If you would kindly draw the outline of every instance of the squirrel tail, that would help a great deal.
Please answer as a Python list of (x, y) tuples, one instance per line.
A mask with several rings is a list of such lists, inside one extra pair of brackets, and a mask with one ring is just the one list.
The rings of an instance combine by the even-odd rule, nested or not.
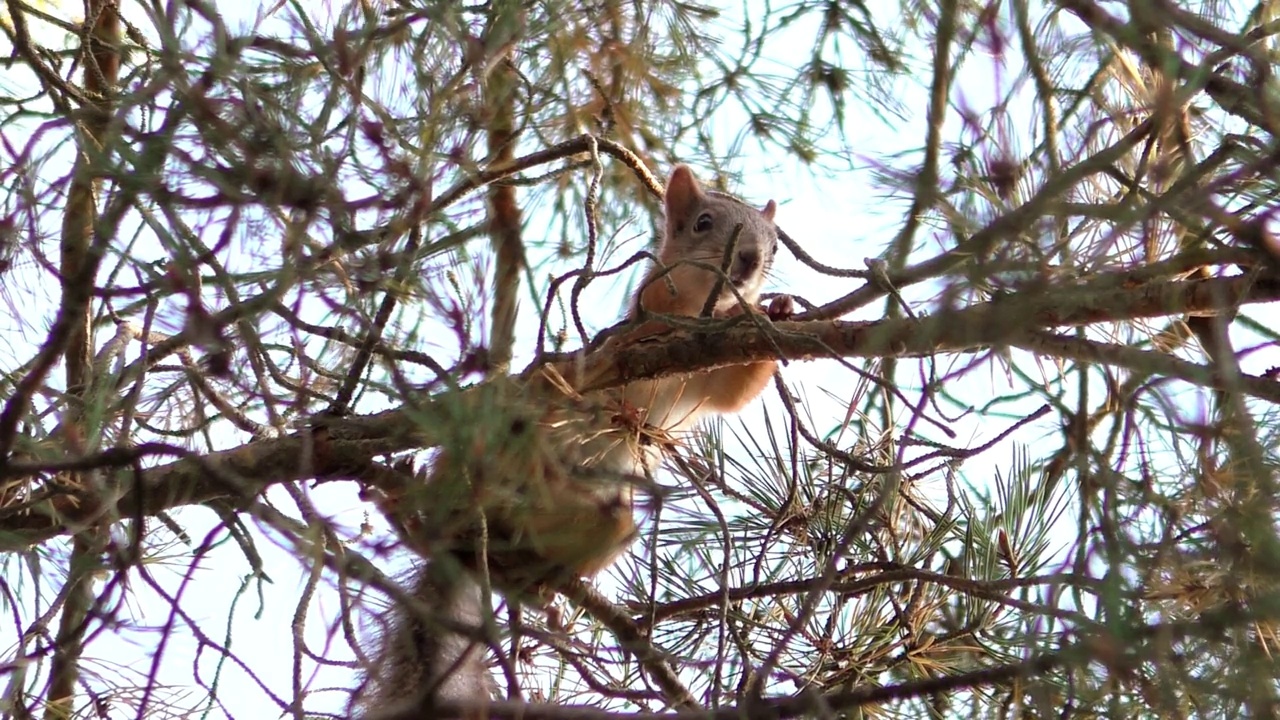
[(365, 681), (355, 700), (358, 711), (355, 716), (363, 720), (415, 720), (446, 717), (436, 709), (437, 703), (469, 705), (479, 711), (466, 716), (468, 720), (485, 717), (482, 707), (495, 695), (496, 683), (486, 667), (486, 649), (475, 633), (468, 635), (460, 629), (481, 627), (484, 608), (481, 587), (465, 573), (439, 562), (430, 562), (416, 567), (412, 579), (411, 603), (398, 603), (392, 607), (377, 650), (371, 658)]

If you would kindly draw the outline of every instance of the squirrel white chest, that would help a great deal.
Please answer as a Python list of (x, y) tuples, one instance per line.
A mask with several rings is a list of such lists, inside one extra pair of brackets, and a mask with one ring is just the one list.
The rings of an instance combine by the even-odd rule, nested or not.
[(644, 381), (630, 384), (625, 389), (625, 398), (631, 405), (644, 409), (643, 416), (646, 423), (667, 433), (677, 434), (692, 427), (708, 410), (706, 406), (705, 379), (698, 375), (679, 377), (668, 377), (661, 381)]

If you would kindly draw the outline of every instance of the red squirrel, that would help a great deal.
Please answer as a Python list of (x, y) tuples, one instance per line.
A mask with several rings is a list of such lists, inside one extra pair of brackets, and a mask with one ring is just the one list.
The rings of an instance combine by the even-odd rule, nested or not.
[[(646, 432), (662, 437), (685, 430), (706, 414), (736, 412), (760, 394), (775, 372), (776, 363), (770, 360), (636, 382), (578, 397), (570, 381), (571, 366), (564, 363), (535, 383), (541, 388), (514, 392), (500, 388), (471, 406), (469, 417), (503, 418), (463, 424), (461, 442), (439, 453), (422, 494), (432, 510), (415, 509), (407, 521), (402, 497), (385, 501), (383, 511), (400, 520), (410, 538), (452, 523), (466, 524), (468, 510), (483, 512), (487, 531), (486, 565), (495, 590), (520, 593), (543, 582), (568, 577), (589, 577), (609, 566), (634, 538), (633, 491), (636, 482), (653, 476), (666, 443), (648, 441)], [(669, 329), (658, 315), (697, 318), (718, 286), (711, 315), (720, 319), (754, 311), (782, 320), (794, 311), (790, 296), (776, 297), (767, 310), (756, 307), (762, 286), (777, 250), (774, 201), (758, 210), (730, 196), (703, 189), (687, 166), (679, 165), (671, 173), (664, 192), (665, 230), (658, 258), (631, 304), (628, 319), (649, 318), (609, 340), (600, 351), (605, 353)], [(435, 717), (434, 704), (441, 701), (482, 707), (497, 688), (483, 663), (484, 648), (473, 640), (426, 621), (421, 613), (396, 607), (356, 702), (365, 717)], [(451, 622), (476, 627), (483, 607), (480, 585), (466, 574), (478, 565), (474, 552), (463, 543), (450, 550), (460, 562), (441, 562), (436, 548), (410, 540), (414, 549), (434, 558), (416, 571), (412, 596)], [(729, 243), (735, 243), (723, 274), (712, 268), (722, 268)], [(638, 416), (628, 423), (618, 419), (633, 412)]]
[[(657, 259), (671, 270), (663, 276), (659, 267), (651, 268), (632, 305), (629, 318), (635, 320), (642, 309), (651, 314), (698, 317), (721, 278), (720, 273), (686, 262), (695, 261), (717, 269), (723, 264), (725, 251), (737, 231), (736, 241), (719, 294), (712, 308), (712, 318), (726, 318), (744, 313), (744, 302), (751, 312), (761, 312), (756, 306), (767, 273), (776, 254), (778, 241), (774, 217), (777, 206), (771, 199), (761, 211), (727, 195), (704, 190), (686, 165), (676, 166), (668, 181), (664, 201), (666, 228)], [(687, 428), (707, 413), (735, 413), (759, 395), (777, 370), (775, 361), (769, 360), (627, 385), (624, 397), (634, 405), (646, 408), (649, 423), (671, 430)], [(620, 344), (666, 330), (666, 324), (652, 319), (620, 337)], [(765, 312), (774, 320), (786, 319), (794, 312), (791, 296), (777, 296)], [(742, 297), (741, 303), (730, 286)]]

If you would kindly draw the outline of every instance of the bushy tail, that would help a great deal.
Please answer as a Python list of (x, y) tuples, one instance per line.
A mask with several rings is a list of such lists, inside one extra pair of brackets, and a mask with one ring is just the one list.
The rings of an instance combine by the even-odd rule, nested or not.
[[(356, 717), (362, 720), (421, 720), (445, 718), (437, 709), (437, 703), (460, 704), (483, 707), (493, 696), (497, 685), (485, 665), (486, 647), (475, 639), (479, 634), (461, 632), (459, 628), (480, 628), (484, 610), (480, 586), (470, 577), (445, 563), (433, 562), (419, 566), (412, 577), (412, 603), (398, 603), (392, 608), (377, 651), (371, 655), (365, 683), (356, 698)], [(483, 718), (485, 713), (479, 711), (468, 718)]]

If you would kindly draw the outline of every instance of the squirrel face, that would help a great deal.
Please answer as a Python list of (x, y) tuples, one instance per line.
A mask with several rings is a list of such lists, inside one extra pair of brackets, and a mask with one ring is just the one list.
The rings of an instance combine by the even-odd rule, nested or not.
[(720, 317), (738, 304), (734, 289), (749, 304), (757, 301), (777, 248), (777, 232), (773, 220), (777, 206), (772, 200), (760, 211), (730, 196), (703, 189), (687, 166), (679, 165), (673, 171), (667, 183), (664, 203), (666, 230), (659, 258), (664, 265), (675, 268), (667, 275), (670, 283), (661, 278), (651, 281), (641, 294), (640, 303), (650, 312), (697, 316), (719, 280), (718, 273), (691, 265), (688, 260), (721, 268), (727, 246), (734, 242), (734, 249), (725, 272), (728, 282), (722, 286), (713, 313)]

